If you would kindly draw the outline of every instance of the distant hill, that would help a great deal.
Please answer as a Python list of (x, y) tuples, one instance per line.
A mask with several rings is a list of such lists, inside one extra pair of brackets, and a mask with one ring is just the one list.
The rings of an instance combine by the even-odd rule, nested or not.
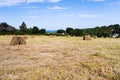
[(0, 24), (0, 32), (14, 32), (15, 30), (15, 28), (9, 25), (5, 22), (1, 23)]

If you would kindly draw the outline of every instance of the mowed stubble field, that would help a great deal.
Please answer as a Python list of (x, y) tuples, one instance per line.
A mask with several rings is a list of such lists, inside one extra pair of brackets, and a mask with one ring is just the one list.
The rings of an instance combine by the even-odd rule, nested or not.
[(120, 39), (110, 38), (99, 38), (86, 41), (82, 40), (82, 37), (66, 37), (46, 36), (35, 36), (35, 38), (30, 38), (26, 39), (27, 45), (10, 46), (9, 44), (12, 38), (12, 36), (0, 36), (0, 80), (120, 80)]

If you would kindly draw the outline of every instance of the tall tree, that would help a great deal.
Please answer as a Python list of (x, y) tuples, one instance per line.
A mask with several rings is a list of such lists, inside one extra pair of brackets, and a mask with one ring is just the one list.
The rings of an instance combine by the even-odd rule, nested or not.
[(27, 32), (27, 27), (24, 21), (19, 28), (20, 28), (20, 32), (23, 34), (26, 34)]

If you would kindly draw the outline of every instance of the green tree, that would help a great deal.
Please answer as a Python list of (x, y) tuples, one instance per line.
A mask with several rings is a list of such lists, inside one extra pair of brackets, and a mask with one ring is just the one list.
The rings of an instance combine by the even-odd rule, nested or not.
[(70, 34), (68, 35), (74, 35), (71, 33), (75, 30), (73, 28), (69, 27), (67, 28), (66, 29), (66, 33)]
[(58, 28), (57, 33), (65, 33), (65, 30), (61, 29), (59, 29)]
[(22, 34), (26, 34), (27, 32), (27, 27), (24, 21), (19, 28), (20, 28), (20, 33)]
[(82, 34), (82, 30), (80, 29), (73, 29), (75, 30), (71, 33), (75, 36), (81, 36)]
[(36, 26), (34, 26), (32, 30), (32, 34), (38, 34), (39, 32), (39, 28)]
[(41, 29), (40, 32), (40, 34), (46, 34), (46, 29)]

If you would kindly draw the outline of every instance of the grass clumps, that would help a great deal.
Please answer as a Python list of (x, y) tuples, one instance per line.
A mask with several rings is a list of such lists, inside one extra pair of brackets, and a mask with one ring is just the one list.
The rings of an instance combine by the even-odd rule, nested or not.
[(113, 80), (120, 80), (120, 73), (116, 74), (113, 78)]
[(92, 55), (94, 56), (100, 56), (100, 53), (96, 53), (94, 54)]

